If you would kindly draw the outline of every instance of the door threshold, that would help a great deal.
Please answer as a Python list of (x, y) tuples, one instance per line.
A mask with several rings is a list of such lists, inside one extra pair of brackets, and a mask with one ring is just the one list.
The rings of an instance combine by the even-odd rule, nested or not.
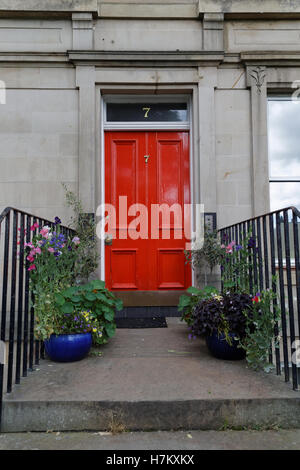
[(179, 290), (177, 291), (112, 291), (116, 296), (123, 301), (124, 307), (177, 307), (179, 302), (180, 295), (186, 294), (186, 290)]

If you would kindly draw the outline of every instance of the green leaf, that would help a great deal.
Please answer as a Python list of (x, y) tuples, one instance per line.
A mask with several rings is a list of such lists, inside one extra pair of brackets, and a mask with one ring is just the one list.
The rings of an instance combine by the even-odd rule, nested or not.
[(117, 299), (116, 302), (116, 309), (117, 311), (121, 311), (123, 308), (123, 301), (121, 299)]
[(181, 295), (179, 301), (178, 309), (179, 311), (183, 310), (183, 309), (191, 304), (191, 296)]
[(104, 314), (104, 318), (108, 321), (112, 321), (114, 318), (114, 312), (112, 311), (108, 312), (105, 312)]
[(73, 313), (74, 309), (74, 308), (73, 304), (69, 302), (65, 302), (63, 306), (61, 307), (61, 311), (64, 313), (68, 314)]
[(60, 294), (55, 294), (55, 301), (57, 305), (62, 306), (65, 302), (65, 298)]
[(116, 327), (115, 326), (114, 324), (108, 324), (106, 325), (105, 326), (105, 330), (107, 334), (107, 335), (109, 338), (113, 336), (114, 336)]
[(77, 293), (77, 287), (71, 287), (61, 292), (62, 295), (66, 298), (70, 298)]
[(199, 295), (201, 292), (201, 290), (192, 286), (188, 288), (187, 291), (189, 293)]
[(96, 295), (96, 298), (99, 300), (104, 301), (102, 302), (106, 301), (106, 297), (105, 294), (104, 294), (100, 292), (99, 291)]
[(97, 299), (95, 298), (97, 298), (95, 294), (91, 292), (88, 292), (84, 294), (85, 299), (86, 299), (90, 301), (93, 301)]
[(101, 289), (105, 288), (105, 282), (98, 279), (96, 280), (91, 281), (91, 282), (93, 289)]
[(75, 303), (78, 303), (82, 301), (82, 296), (76, 295), (75, 295), (71, 297), (71, 301)]

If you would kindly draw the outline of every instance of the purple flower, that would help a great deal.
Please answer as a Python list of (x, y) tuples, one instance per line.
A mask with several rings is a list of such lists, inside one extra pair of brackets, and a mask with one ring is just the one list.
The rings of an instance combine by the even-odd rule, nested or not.
[(238, 251), (242, 249), (242, 245), (238, 245), (240, 244), (236, 245), (235, 246), (235, 250)]
[(61, 219), (60, 221), (59, 217), (55, 217), (54, 221), (55, 225), (61, 224)]
[(256, 242), (255, 243), (255, 238), (251, 236), (248, 242), (248, 247), (249, 249), (254, 248), (255, 248)]

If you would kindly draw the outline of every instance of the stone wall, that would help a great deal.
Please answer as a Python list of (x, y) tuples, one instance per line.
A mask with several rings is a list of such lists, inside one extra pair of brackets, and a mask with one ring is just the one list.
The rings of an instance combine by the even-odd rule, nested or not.
[(0, 205), (2, 209), (7, 206), (12, 206), (43, 217), (52, 218), (56, 215), (61, 215), (65, 222), (70, 214), (64, 206), (64, 193), (61, 182), (65, 182), (71, 189), (77, 191), (78, 181), (78, 93), (74, 85), (74, 69), (36, 67), (8, 68), (0, 67), (0, 77), (7, 84), (6, 105), (0, 105), (0, 168)]
[(197, 0), (143, 1), (51, 0), (0, 0), (0, 80), (6, 84), (6, 104), (0, 106), (0, 207), (16, 206), (46, 217), (61, 215), (65, 220), (69, 214), (65, 207), (61, 181), (65, 182), (79, 194), (87, 211), (93, 212), (104, 196), (101, 184), (103, 156), (101, 95), (112, 93), (125, 94), (184, 94), (192, 96), (192, 132), (193, 202), (204, 203), (207, 212), (218, 212), (218, 227), (269, 211), (267, 128), (267, 92), (293, 92), (293, 82), (299, 78), (300, 7), (296, 3), (271, 0), (248, 2), (240, 0), (225, 1)]

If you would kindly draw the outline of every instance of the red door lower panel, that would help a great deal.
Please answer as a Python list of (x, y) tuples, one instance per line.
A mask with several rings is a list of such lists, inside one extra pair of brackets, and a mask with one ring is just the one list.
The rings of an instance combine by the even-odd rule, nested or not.
[(157, 131), (111, 131), (105, 133), (105, 192), (106, 204), (110, 204), (109, 221), (105, 230), (114, 237), (111, 245), (106, 245), (105, 258), (106, 284), (110, 290), (183, 290), (191, 284), (191, 269), (185, 262), (184, 252), (187, 242), (184, 232), (184, 205), (190, 204), (189, 138), (188, 132)]

